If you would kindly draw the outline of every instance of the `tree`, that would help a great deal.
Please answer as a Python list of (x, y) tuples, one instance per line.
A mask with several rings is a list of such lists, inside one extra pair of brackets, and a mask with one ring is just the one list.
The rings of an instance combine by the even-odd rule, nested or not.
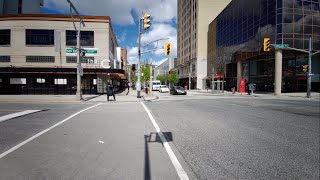
[(157, 75), (157, 80), (160, 80), (161, 84), (165, 84), (168, 79), (168, 76), (166, 75), (159, 75), (158, 77)]
[(178, 75), (174, 72), (175, 73), (171, 73), (169, 76), (169, 82), (173, 84), (174, 85), (176, 85), (179, 81)]

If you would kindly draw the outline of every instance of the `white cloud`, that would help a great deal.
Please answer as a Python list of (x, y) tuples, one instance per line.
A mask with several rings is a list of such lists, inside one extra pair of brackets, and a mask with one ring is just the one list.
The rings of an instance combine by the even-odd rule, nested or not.
[[(163, 46), (165, 42), (171, 42), (172, 52), (171, 51), (171, 56), (175, 57), (177, 53), (177, 32), (176, 28), (168, 24), (159, 23), (154, 25), (153, 25), (150, 31), (146, 33), (143, 34), (141, 40), (142, 45), (146, 45), (155, 40), (164, 38), (168, 38), (170, 39), (158, 41), (158, 45), (157, 47), (157, 42), (151, 44), (154, 46), (149, 46), (148, 49), (153, 48), (159, 48)], [(157, 55), (162, 55), (164, 54), (164, 50), (162, 49), (163, 50), (158, 50), (154, 53)]]
[(124, 32), (122, 32), (121, 36), (118, 40), (118, 43), (124, 42), (126, 39), (127, 34), (125, 30)]
[[(177, 4), (177, 0), (71, 0), (80, 13), (84, 15), (89, 15), (110, 16), (113, 23), (120, 25), (134, 24), (134, 19), (137, 19), (137, 15), (140, 15), (143, 11), (151, 14), (152, 20), (154, 22), (170, 22), (176, 18)], [(45, 0), (45, 6), (46, 8), (59, 10), (62, 13), (69, 13), (69, 6), (66, 0)], [(135, 12), (136, 15), (133, 15), (132, 12)]]
[(138, 47), (129, 47), (127, 52), (128, 52), (127, 54), (128, 62), (131, 64), (137, 64), (138, 62)]

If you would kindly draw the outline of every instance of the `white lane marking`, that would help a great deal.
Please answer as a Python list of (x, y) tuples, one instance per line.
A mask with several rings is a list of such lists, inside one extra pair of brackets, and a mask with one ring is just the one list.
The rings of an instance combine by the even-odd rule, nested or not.
[(23, 111), (15, 113), (10, 114), (3, 116), (0, 117), (0, 122), (1, 122), (14, 118), (22, 116), (33, 113), (38, 112), (43, 110), (25, 110), (27, 111)]
[(103, 103), (100, 103), (95, 105), (82, 110), (72, 115), (58, 123), (48, 128), (33, 136), (24, 141), (13, 147), (1, 154), (0, 155), (0, 159), (12, 152), (16, 150), (22, 146), (26, 144), (36, 138), (47, 132), (60, 125), (74, 117), (79, 114), (85, 111), (100, 105)]
[(149, 116), (149, 117), (157, 132), (160, 137), (161, 140), (171, 160), (171, 161), (175, 168), (181, 180), (189, 180), (189, 178), (187, 174), (178, 160), (170, 146), (165, 137), (161, 131), (158, 125), (153, 117), (151, 113), (144, 103), (142, 101), (141, 103), (142, 105), (146, 111)]

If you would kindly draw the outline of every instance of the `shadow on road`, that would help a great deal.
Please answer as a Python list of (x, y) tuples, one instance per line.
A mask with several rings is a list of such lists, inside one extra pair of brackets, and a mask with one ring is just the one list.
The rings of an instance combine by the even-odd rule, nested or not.
[(100, 95), (97, 95), (89, 97), (84, 98), (84, 101), (88, 101), (92, 99), (96, 98), (102, 95), (103, 94), (98, 94)]
[[(154, 142), (161, 143), (163, 146), (163, 143), (158, 133), (152, 132), (148, 135), (144, 135), (145, 145), (145, 150), (144, 167), (144, 180), (151, 180), (150, 160), (149, 150), (149, 146), (148, 143), (156, 143)], [(172, 133), (170, 132), (162, 132), (165, 138), (165, 142), (168, 142), (173, 141)]]

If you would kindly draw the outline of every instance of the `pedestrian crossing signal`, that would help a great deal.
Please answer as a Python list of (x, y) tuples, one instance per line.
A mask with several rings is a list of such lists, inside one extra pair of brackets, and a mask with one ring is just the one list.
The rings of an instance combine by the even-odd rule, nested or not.
[(270, 51), (270, 38), (264, 38), (263, 49), (263, 50), (267, 52)]
[(132, 71), (135, 72), (136, 70), (136, 65), (134, 64), (132, 64)]
[(165, 45), (165, 55), (167, 56), (171, 56), (171, 43), (170, 42), (166, 42)]
[(308, 65), (303, 65), (303, 72), (307, 72), (308, 70)]

